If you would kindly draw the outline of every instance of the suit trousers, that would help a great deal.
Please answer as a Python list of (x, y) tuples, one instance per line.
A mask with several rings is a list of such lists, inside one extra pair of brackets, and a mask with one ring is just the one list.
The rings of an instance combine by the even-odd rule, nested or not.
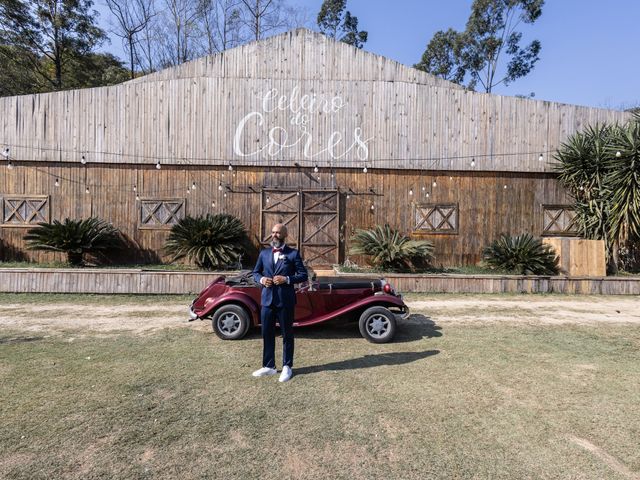
[(275, 327), (276, 321), (280, 325), (283, 341), (283, 366), (293, 367), (294, 347), (293, 321), (294, 319), (294, 307), (281, 307), (263, 306), (261, 309), (261, 328), (263, 340), (263, 367), (275, 368)]

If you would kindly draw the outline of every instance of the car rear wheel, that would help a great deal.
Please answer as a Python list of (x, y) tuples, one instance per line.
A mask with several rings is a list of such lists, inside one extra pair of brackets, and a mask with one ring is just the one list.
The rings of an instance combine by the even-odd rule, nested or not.
[(216, 311), (212, 318), (212, 326), (215, 334), (223, 340), (236, 340), (245, 336), (250, 326), (250, 321), (248, 313), (241, 307), (237, 305), (229, 304), (221, 307)]
[(366, 339), (373, 343), (386, 343), (392, 340), (396, 331), (396, 322), (395, 315), (385, 307), (379, 306), (375, 306), (367, 309), (361, 314), (359, 321), (359, 327), (361, 335)]

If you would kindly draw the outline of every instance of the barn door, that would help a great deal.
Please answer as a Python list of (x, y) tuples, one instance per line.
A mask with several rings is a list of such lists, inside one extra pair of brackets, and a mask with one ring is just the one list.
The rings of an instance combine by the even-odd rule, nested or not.
[(284, 223), (288, 230), (287, 244), (300, 250), (304, 260), (310, 266), (326, 266), (338, 263), (339, 215), (339, 195), (337, 191), (321, 191), (307, 190), (300, 191), (270, 190), (266, 189), (262, 191), (261, 206), (261, 244), (269, 245), (272, 226), (277, 223)]
[(339, 203), (339, 196), (337, 191), (303, 191), (301, 195), (301, 250), (303, 257), (310, 265), (321, 266), (329, 266), (338, 263)]

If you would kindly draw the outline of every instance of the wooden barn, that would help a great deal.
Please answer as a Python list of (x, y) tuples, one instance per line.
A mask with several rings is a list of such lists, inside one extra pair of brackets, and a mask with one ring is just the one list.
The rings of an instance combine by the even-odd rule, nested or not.
[(25, 251), (22, 236), (36, 222), (96, 216), (114, 223), (136, 246), (137, 261), (162, 256), (162, 246), (171, 226), (185, 215), (228, 212), (242, 219), (256, 245), (266, 240), (272, 223), (282, 220), (290, 229), (290, 243), (297, 245), (310, 265), (324, 265), (359, 259), (349, 257), (349, 238), (355, 229), (388, 223), (413, 237), (433, 240), (438, 265), (477, 264), (482, 248), (502, 233), (544, 236), (573, 235), (570, 199), (557, 182), (552, 171), (553, 152), (572, 133), (592, 123), (625, 121), (627, 113), (475, 92), (303, 28), (113, 86), (0, 99), (0, 200), (3, 206), (0, 239), (6, 256), (22, 254), (42, 262), (61, 258), (51, 254)]

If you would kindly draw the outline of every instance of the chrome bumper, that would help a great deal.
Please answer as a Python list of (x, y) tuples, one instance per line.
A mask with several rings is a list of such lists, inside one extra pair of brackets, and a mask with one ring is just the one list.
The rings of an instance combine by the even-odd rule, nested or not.
[(194, 321), (194, 320), (198, 319), (198, 317), (196, 313), (194, 312), (192, 304), (189, 308), (189, 317), (190, 317), (189, 321)]

